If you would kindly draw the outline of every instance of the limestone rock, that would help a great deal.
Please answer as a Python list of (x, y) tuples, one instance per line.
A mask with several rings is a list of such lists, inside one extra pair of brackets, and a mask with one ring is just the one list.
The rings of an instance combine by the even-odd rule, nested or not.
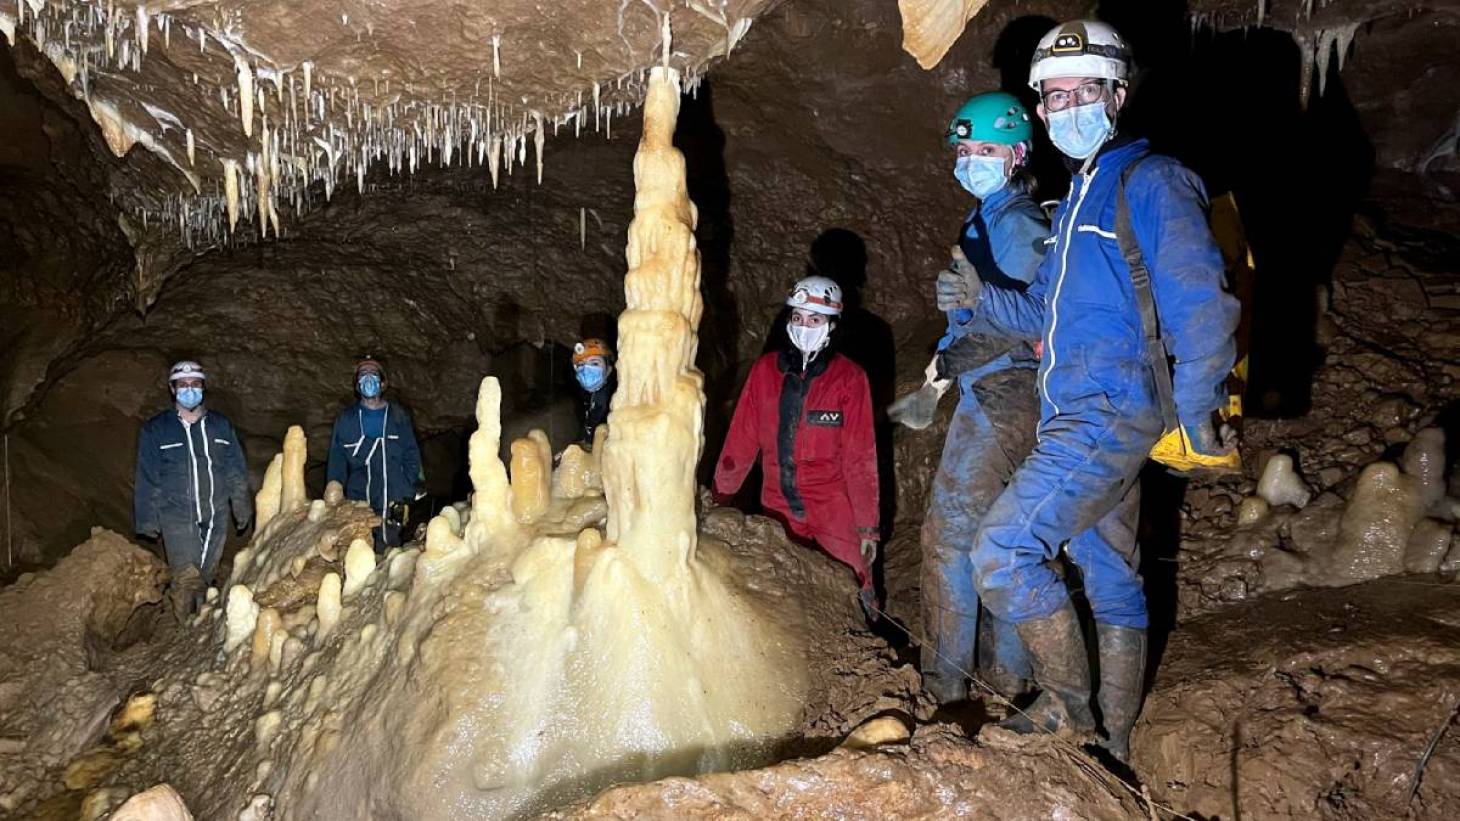
[(192, 821), (193, 817), (182, 798), (170, 785), (163, 783), (131, 797), (110, 817), (109, 821)]

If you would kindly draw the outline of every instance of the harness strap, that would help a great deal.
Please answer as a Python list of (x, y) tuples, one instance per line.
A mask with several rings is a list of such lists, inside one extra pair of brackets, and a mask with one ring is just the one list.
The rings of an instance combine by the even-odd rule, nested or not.
[(1142, 323), (1146, 356), (1151, 370), (1162, 414), (1164, 432), (1175, 430), (1179, 425), (1174, 399), (1170, 357), (1160, 332), (1158, 315), (1151, 284), (1151, 278), (1133, 228), (1126, 192), (1127, 183), (1135, 170), (1144, 158), (1139, 158), (1122, 169), (1117, 191), (1116, 228), (1117, 242), (1130, 270), (1130, 276)]

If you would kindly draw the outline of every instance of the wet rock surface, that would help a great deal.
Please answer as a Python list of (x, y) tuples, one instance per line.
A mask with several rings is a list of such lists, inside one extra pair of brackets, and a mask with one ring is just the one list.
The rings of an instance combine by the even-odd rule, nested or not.
[(976, 745), (945, 726), (921, 729), (908, 744), (885, 745), (871, 751), (840, 750), (819, 758), (786, 762), (770, 768), (612, 788), (581, 804), (542, 815), (546, 819), (615, 819), (653, 817), (756, 819), (762, 818), (931, 819), (966, 817), (1007, 819), (1074, 816), (1093, 819), (1141, 818), (1144, 812), (1136, 799), (1089, 760), (1047, 739), (1009, 741), (995, 746)]
[(159, 614), (167, 572), (162, 560), (113, 533), (99, 529), (51, 570), (26, 576), (0, 590), (0, 729), (0, 809), (10, 813), (56, 789), (57, 768), (74, 759), (106, 733), (110, 717), (135, 681), (115, 667), (114, 658), (129, 645), (149, 636), (146, 631)]
[(1453, 786), (1460, 773), (1460, 741), (1450, 726), (1460, 699), (1460, 586), (1437, 584), (1431, 579), (1404, 575), (1337, 590), (1313, 590), (1268, 597), (1183, 623), (1164, 653), (1133, 740), (1133, 762), (1157, 797), (1198, 816), (1370, 818), (1407, 816), (1444, 819), (1460, 813), (1460, 795)]

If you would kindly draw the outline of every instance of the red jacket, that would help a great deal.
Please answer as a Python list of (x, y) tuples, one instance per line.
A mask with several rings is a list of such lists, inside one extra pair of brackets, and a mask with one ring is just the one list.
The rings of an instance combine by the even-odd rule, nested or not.
[(806, 531), (839, 541), (878, 538), (879, 520), (877, 460), (869, 386), (863, 369), (839, 353), (817, 357), (802, 375), (800, 352), (771, 352), (756, 360), (743, 388), (715, 471), (714, 491), (721, 496), (734, 494), (740, 487), (759, 453), (764, 476), (760, 501), (767, 509), (806, 524)]

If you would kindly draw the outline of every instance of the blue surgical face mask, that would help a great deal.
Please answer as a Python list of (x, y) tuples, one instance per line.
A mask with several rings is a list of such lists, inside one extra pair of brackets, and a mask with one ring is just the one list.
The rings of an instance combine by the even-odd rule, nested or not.
[(368, 373), (359, 377), (357, 384), (357, 388), (362, 397), (373, 399), (380, 395), (382, 388), (382, 383), (379, 375), (372, 373)]
[(1008, 181), (1006, 170), (1007, 162), (1004, 158), (970, 155), (957, 158), (953, 175), (964, 189), (973, 196), (983, 200), (1004, 187)]
[(586, 363), (575, 367), (575, 377), (584, 390), (591, 392), (599, 390), (605, 383), (608, 373), (607, 366), (593, 363)]
[(203, 387), (188, 386), (179, 388), (176, 392), (175, 398), (182, 407), (188, 410), (192, 410), (200, 406), (203, 400)]
[(1063, 153), (1071, 158), (1083, 160), (1095, 153), (1113, 133), (1114, 125), (1107, 111), (1108, 101), (1101, 100), (1093, 103), (1068, 108), (1050, 113), (1048, 124), (1051, 141)]

